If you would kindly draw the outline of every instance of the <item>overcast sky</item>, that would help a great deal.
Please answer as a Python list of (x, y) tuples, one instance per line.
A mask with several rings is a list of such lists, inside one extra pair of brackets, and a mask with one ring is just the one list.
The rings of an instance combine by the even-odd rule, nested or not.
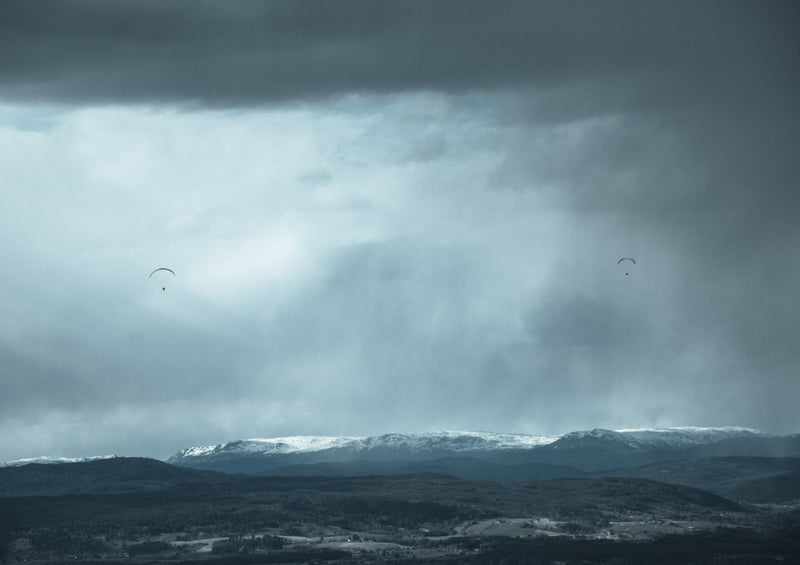
[(666, 426), (748, 426), (772, 433), (800, 433), (800, 259), (800, 3), (774, 1), (485, 2), (453, 1), (274, 2), (68, 1), (8, 0), (0, 10), (0, 461), (33, 456), (140, 455), (165, 458), (182, 448), (244, 438), (295, 435), (354, 435), (445, 430), (481, 430), (553, 435), (579, 429)]

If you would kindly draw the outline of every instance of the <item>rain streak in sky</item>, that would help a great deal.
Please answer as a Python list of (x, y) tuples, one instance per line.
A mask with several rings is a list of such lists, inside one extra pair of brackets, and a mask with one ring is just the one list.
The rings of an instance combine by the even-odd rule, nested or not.
[(185, 447), (252, 437), (472, 430), (553, 435), (580, 429), (662, 426), (746, 426), (773, 433), (800, 432), (800, 348), (797, 344), (800, 272), (800, 104), (800, 4), (786, 1), (599, 2), (309, 1), (241, 2), (9, 0), (0, 11), (0, 461), (36, 456), (139, 455), (164, 458)]

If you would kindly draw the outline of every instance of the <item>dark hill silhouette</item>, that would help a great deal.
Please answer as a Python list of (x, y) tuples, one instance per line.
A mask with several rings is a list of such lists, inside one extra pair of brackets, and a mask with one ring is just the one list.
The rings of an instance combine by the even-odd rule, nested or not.
[(755, 503), (777, 503), (796, 502), (800, 501), (800, 470), (775, 476), (750, 480), (741, 483), (725, 492), (726, 496), (732, 499)]
[(674, 461), (663, 461), (646, 465), (591, 473), (591, 477), (619, 477), (642, 478), (676, 484), (682, 484), (711, 491), (723, 495), (736, 485), (749, 480), (774, 476), (793, 471), (800, 471), (800, 458), (784, 458), (731, 456), (733, 457), (707, 457)]
[(178, 467), (154, 459), (140, 458), (117, 457), (86, 462), (47, 464), (34, 463), (16, 467), (0, 467), (0, 496), (56, 495), (63, 494), (114, 492), (135, 492), (155, 490), (182, 483), (204, 483), (211, 484), (229, 480), (231, 476), (217, 472)]

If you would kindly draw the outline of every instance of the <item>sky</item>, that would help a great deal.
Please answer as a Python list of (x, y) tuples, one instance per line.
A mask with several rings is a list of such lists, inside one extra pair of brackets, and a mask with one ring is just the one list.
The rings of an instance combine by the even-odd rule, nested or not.
[(245, 438), (466, 430), (553, 435), (581, 429), (686, 426), (745, 426), (776, 434), (800, 433), (800, 298), (800, 103), (800, 4), (794, 2), (658, 1), (329, 1), (7, 0), (0, 13), (0, 461), (44, 455), (70, 457), (112, 454), (166, 458), (181, 449)]

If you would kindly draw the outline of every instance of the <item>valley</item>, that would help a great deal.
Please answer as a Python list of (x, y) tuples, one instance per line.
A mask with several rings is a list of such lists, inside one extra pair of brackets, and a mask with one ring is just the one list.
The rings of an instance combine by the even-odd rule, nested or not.
[[(714, 553), (720, 563), (739, 562), (742, 543), (760, 559), (779, 558), (790, 563), (800, 555), (800, 506), (791, 503), (764, 505), (741, 503), (701, 490), (642, 479), (560, 479), (507, 483), (467, 480), (438, 475), (416, 475), (353, 477), (252, 477), (240, 475), (186, 475), (192, 481), (153, 488), (173, 472), (165, 463), (135, 461), (140, 473), (148, 468), (149, 482), (135, 491), (0, 497), (0, 537), (3, 562), (162, 563), (431, 562), (489, 563), (495, 554), (519, 555), (515, 563), (566, 563), (579, 553), (584, 563), (633, 563), (668, 539), (675, 563), (704, 550)], [(118, 467), (125, 467), (126, 458), (111, 460)]]

